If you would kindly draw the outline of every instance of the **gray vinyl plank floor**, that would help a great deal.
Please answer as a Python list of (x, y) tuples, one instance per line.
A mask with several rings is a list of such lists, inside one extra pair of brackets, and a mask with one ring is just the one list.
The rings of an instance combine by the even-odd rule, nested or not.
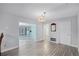
[[(15, 49), (2, 53), (2, 56), (79, 56), (78, 49), (74, 47), (69, 46), (61, 44), (57, 44), (52, 42), (45, 41), (35, 42), (23, 41), (26, 43), (23, 45), (19, 46), (19, 48)], [(22, 44), (21, 42), (20, 44)]]

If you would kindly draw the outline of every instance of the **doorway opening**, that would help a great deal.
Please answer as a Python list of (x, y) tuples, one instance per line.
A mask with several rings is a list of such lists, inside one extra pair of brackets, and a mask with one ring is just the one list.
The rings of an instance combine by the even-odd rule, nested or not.
[(26, 41), (35, 41), (36, 39), (36, 24), (32, 24), (23, 22), (19, 22), (19, 45), (27, 44), (26, 43)]

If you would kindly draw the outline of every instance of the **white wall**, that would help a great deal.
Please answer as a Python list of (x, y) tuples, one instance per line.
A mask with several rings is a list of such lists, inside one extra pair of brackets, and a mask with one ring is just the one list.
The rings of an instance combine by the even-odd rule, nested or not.
[[(57, 29), (56, 30), (56, 32), (51, 32), (51, 30), (50, 28), (49, 32), (50, 37), (52, 38), (56, 38), (56, 42), (58, 42), (57, 37)], [(51, 24), (54, 23), (56, 23), (56, 28), (57, 28), (57, 22), (58, 21), (52, 21), (49, 25), (50, 27), (51, 28)], [(50, 40), (50, 39), (49, 38), (49, 40)]]
[(43, 40), (43, 28), (41, 23), (37, 22), (36, 25), (36, 33), (37, 41)]
[[(8, 13), (2, 13), (4, 12), (0, 13), (0, 33), (4, 32), (2, 33), (4, 33), (4, 38), (2, 42), (2, 46), (1, 49), (3, 53), (5, 51), (19, 46), (19, 38), (18, 40), (19, 32), (19, 22), (23, 22), (31, 24), (34, 24), (35, 22), (23, 17), (15, 15)], [(40, 35), (38, 34), (42, 31), (38, 30), (40, 29), (40, 25), (38, 25), (37, 27), (38, 33), (37, 31), (38, 35), (39, 38)], [(34, 28), (33, 30), (35, 30)], [(39, 40), (39, 39), (38, 38), (38, 40)]]
[(4, 37), (2, 43), (1, 50), (2, 52), (12, 48), (18, 47), (18, 41), (19, 43), (18, 38), (18, 18), (12, 15), (4, 13), (0, 13), (0, 33), (3, 32), (4, 33)]
[(71, 37), (72, 35), (71, 40), (71, 44), (77, 47), (78, 45), (78, 37), (77, 39), (78, 35), (78, 30), (77, 19), (78, 19), (77, 16), (77, 15), (71, 18), (71, 26), (72, 24), (71, 29)]
[(62, 21), (62, 19), (58, 21), (57, 30), (57, 36), (59, 40), (59, 43), (69, 45), (71, 44), (71, 20), (65, 19), (67, 20), (63, 19)]
[(78, 40), (78, 53), (79, 51), (79, 12), (77, 18), (78, 18), (77, 22), (78, 28), (78, 38), (77, 36)]
[(60, 19), (63, 20), (70, 20), (71, 24), (71, 40), (70, 45), (76, 47), (77, 47), (77, 41), (78, 43), (77, 36), (77, 16), (75, 15), (76, 16), (67, 17)]
[(44, 24), (44, 26), (43, 30), (44, 28), (43, 32), (43, 36), (44, 40), (46, 40), (50, 39), (50, 34), (49, 36), (50, 32), (49, 33), (50, 29), (50, 25), (48, 24)]
[[(36, 24), (36, 22), (34, 21), (32, 21), (26, 18), (19, 16), (8, 13), (6, 13), (2, 12), (1, 14), (0, 12), (0, 33), (4, 32), (2, 33), (4, 33), (4, 38), (2, 42), (1, 52), (2, 51), (3, 52), (13, 48), (15, 48), (19, 46), (19, 41), (18, 37), (19, 35), (19, 22), (22, 22), (32, 24)], [(42, 32), (41, 25), (39, 24), (35, 27), (38, 27), (36, 29), (32, 29), (38, 31), (36, 32), (37, 36), (36, 34), (37, 38), (36, 40), (40, 40), (41, 38), (41, 30)]]
[[(78, 47), (77, 46), (78, 41), (77, 36), (77, 30), (78, 32), (77, 27), (77, 16), (75, 15), (76, 16), (66, 17), (55, 20), (52, 21), (47, 24), (50, 24), (54, 22), (56, 23), (56, 30), (57, 28), (56, 33), (57, 42), (61, 42), (60, 41), (59, 37), (60, 39), (60, 33), (61, 31), (60, 26), (62, 25), (60, 25), (62, 22), (69, 21), (70, 23), (71, 28), (70, 33), (72, 34), (67, 35), (71, 37), (70, 41), (71, 39), (70, 46)], [(63, 36), (64, 35), (64, 32), (62, 32), (61, 35)], [(50, 37), (54, 35), (52, 33), (52, 35)], [(67, 32), (68, 32), (68, 31), (67, 30)], [(51, 32), (50, 33), (51, 35)], [(62, 35), (62, 34), (63, 34), (63, 35)]]

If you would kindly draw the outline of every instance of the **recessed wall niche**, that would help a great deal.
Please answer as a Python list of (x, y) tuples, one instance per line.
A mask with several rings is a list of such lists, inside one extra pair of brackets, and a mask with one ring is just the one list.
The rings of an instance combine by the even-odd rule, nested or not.
[(52, 23), (51, 26), (51, 32), (56, 32), (56, 23)]

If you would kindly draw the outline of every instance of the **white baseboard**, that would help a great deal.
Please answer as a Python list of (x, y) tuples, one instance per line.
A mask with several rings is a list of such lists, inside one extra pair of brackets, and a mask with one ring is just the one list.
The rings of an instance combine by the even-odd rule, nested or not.
[[(78, 48), (78, 45), (68, 44), (68, 45), (69, 46), (75, 47)], [(59, 44), (59, 43), (59, 42), (53, 42), (58, 44)], [(67, 45), (63, 43), (60, 43), (61, 45), (62, 44)]]
[(34, 40), (37, 41), (44, 41), (41, 39), (39, 40)]
[(78, 47), (78, 51), (79, 53), (79, 49)]
[(69, 44), (59, 43), (62, 44), (74, 47), (78, 48), (78, 46), (77, 45)]
[(70, 46), (78, 48), (78, 46), (76, 45), (70, 44)]
[(20, 46), (17, 46), (9, 48), (2, 50), (1, 49), (1, 53), (14, 49), (18, 48)]

